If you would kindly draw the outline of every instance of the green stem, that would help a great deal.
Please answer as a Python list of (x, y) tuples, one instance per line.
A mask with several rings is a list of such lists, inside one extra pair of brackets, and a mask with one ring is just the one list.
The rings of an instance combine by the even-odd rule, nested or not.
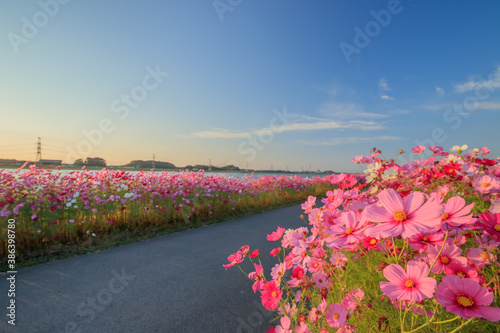
[(447, 239), (449, 234), (449, 230), (447, 229), (445, 237), (443, 241), (443, 246), (442, 244), (441, 248), (435, 258), (432, 264), (429, 269), (429, 273), (431, 271), (435, 263), (439, 257), (443, 250)]
[(465, 322), (454, 330), (449, 333), (459, 332), (457, 331), (462, 328), (464, 326), (471, 322), (473, 318), (470, 318), (469, 320)]

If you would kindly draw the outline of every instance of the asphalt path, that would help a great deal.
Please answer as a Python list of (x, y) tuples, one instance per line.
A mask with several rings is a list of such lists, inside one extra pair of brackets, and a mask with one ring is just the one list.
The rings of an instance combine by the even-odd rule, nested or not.
[[(266, 236), (280, 226), (286, 228), (295, 228), (306, 225), (300, 218), (302, 211), (299, 205), (199, 228), (184, 231), (140, 242), (18, 270), (15, 283), (15, 326), (8, 324), (9, 302), (9, 275), (0, 272), (0, 332), (45, 332), (49, 333), (64, 332), (72, 333), (99, 332), (115, 333), (144, 332), (239, 333), (266, 332), (276, 313), (265, 310), (261, 304), (259, 294), (251, 290), (252, 282), (235, 266), (225, 270), (222, 265), (228, 263), (227, 257), (246, 244), (250, 245), (250, 251), (259, 248), (266, 278), (277, 261), (268, 254), (279, 243), (266, 241)], [(247, 274), (254, 270), (248, 259), (241, 265)]]

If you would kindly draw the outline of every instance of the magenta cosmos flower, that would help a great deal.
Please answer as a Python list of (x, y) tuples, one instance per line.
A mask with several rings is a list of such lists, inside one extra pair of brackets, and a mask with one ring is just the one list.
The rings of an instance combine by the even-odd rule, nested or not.
[(415, 301), (421, 301), (424, 299), (432, 297), (437, 284), (434, 278), (426, 277), (429, 272), (429, 267), (424, 262), (409, 261), (407, 265), (407, 272), (400, 265), (392, 264), (386, 267), (383, 272), (384, 275), (390, 282), (381, 281), (380, 285), (382, 292), (387, 296), (392, 299)]
[(485, 221), (481, 225), (486, 232), (493, 238), (498, 242), (499, 240), (500, 242), (500, 213), (492, 214), (488, 212), (484, 212), (479, 216), (482, 221)]
[(274, 280), (273, 281), (269, 281), (265, 284), (263, 289), (261, 292), (261, 300), (264, 307), (265, 308), (269, 310), (273, 310), (277, 308), (278, 302), (281, 300), (283, 291), (278, 288), (278, 286)]
[(470, 319), (470, 317), (477, 317), (484, 318), (490, 321), (495, 322), (500, 320), (500, 308), (484, 306), (489, 305), (493, 302), (494, 298), (493, 294), (486, 287), (482, 287), (479, 283), (470, 279), (462, 278), (456, 275), (444, 276), (436, 292), (436, 298), (439, 303), (446, 308), (447, 311), (458, 315), (463, 318)]
[(379, 224), (365, 230), (365, 234), (370, 237), (396, 237), (401, 235), (404, 238), (408, 238), (419, 233), (424, 233), (433, 229), (441, 224), (442, 207), (437, 201), (431, 200), (424, 203), (425, 199), (424, 195), (419, 192), (413, 192), (403, 199), (394, 189), (384, 189), (378, 194), (378, 198), (382, 207), (375, 205), (368, 206), (364, 211), (364, 218), (369, 221), (374, 222), (379, 222)]

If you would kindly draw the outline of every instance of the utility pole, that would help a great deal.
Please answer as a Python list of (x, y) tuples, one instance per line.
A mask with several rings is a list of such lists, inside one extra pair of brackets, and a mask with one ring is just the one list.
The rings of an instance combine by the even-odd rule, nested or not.
[(40, 165), (42, 157), (41, 150), (41, 137), (38, 137), (37, 152), (36, 158), (35, 161)]
[(309, 172), (311, 172), (311, 164), (309, 164)]
[(211, 159), (209, 159), (209, 166), (208, 171), (211, 171), (212, 169)]
[(155, 167), (155, 154), (153, 154), (152, 168), (154, 171)]

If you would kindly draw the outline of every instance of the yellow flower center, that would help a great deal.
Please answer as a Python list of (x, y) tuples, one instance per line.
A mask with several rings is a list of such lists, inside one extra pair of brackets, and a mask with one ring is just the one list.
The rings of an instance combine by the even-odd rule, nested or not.
[(334, 319), (338, 319), (340, 317), (338, 313), (334, 313), (333, 316)]
[(483, 260), (485, 260), (489, 259), (489, 257), (487, 253), (486, 252), (482, 252), (481, 255), (480, 255)]
[(345, 232), (346, 234), (350, 234), (354, 231), (350, 228), (347, 228)]
[(273, 297), (271, 298), (276, 298), (277, 296), (277, 292), (275, 291), (273, 291), (271, 295)]
[(484, 182), (480, 185), (485, 188), (489, 186), (489, 183), (485, 182)]
[(405, 283), (405, 285), (407, 288), (411, 288), (414, 287), (415, 283), (411, 280), (407, 280)]
[(337, 257), (336, 262), (341, 262), (341, 258), (339, 257)]
[(444, 256), (440, 257), (440, 259), (441, 263), (445, 265), (448, 264), (449, 264), (450, 260), (447, 256)]
[(393, 215), (394, 219), (399, 222), (405, 221), (407, 218), (407, 216), (405, 212), (400, 210), (398, 210), (393, 213)]
[(363, 212), (363, 210), (364, 209), (360, 208), (359, 207), (358, 212)]
[(373, 245), (377, 243), (377, 240), (376, 239), (372, 239), (371, 241), (370, 239), (370, 244)]
[(500, 224), (496, 224), (493, 228), (495, 229), (493, 230), (500, 232)]
[(443, 213), (441, 216), (442, 220), (446, 220), (449, 216), (447, 213)]
[(471, 307), (474, 305), (474, 301), (469, 297), (464, 296), (466, 295), (460, 294), (458, 296), (457, 294), (456, 300), (458, 304), (464, 307)]
[(461, 272), (462, 271), (457, 271), (456, 274), (458, 276), (461, 278), (465, 278), (466, 277), (465, 273)]

